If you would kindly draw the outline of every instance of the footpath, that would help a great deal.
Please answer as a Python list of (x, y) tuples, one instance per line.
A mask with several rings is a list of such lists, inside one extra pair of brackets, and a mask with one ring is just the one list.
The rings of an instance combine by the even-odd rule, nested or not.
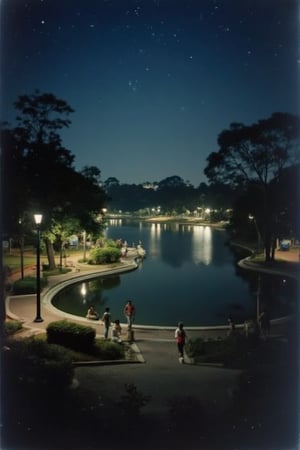
[[(145, 395), (151, 396), (151, 400), (142, 412), (148, 417), (163, 421), (167, 417), (168, 401), (172, 398), (191, 398), (203, 406), (205, 411), (211, 411), (226, 414), (235, 400), (235, 394), (238, 390), (241, 371), (210, 365), (186, 364), (179, 364), (176, 345), (174, 338), (174, 328), (160, 327), (153, 328), (134, 326), (134, 339), (133, 348), (140, 363), (134, 364), (111, 364), (80, 366), (75, 369), (77, 388), (80, 387), (93, 398), (99, 398), (101, 392), (101, 401), (105, 407), (119, 400), (124, 393), (124, 385), (131, 382)], [(34, 323), (36, 312), (36, 295), (11, 296), (7, 298), (7, 314), (9, 318), (23, 321), (24, 330), (19, 337), (38, 334), (44, 331), (50, 322), (66, 318), (81, 324), (85, 323), (95, 327), (97, 336), (103, 336), (103, 325), (99, 322), (92, 322), (84, 318), (68, 315), (53, 308), (47, 298), (52, 289), (58, 289), (65, 283), (88, 276), (101, 275), (102, 271), (79, 271), (74, 270), (70, 273), (49, 278), (49, 286), (42, 294), (41, 313), (44, 322)], [(209, 328), (202, 327), (192, 328), (186, 328), (189, 339), (198, 336), (210, 337), (227, 336), (228, 326)], [(289, 323), (283, 322), (272, 325), (272, 336), (284, 336), (289, 329)], [(134, 256), (132, 252), (121, 266), (123, 270), (132, 270), (134, 262)], [(196, 448), (192, 442), (189, 447), (188, 436), (185, 436), (185, 448)], [(288, 259), (288, 251), (281, 255)], [(298, 261), (294, 261), (295, 267), (299, 267)], [(26, 275), (30, 273), (34, 269), (28, 269)], [(280, 275), (288, 276), (287, 272)], [(99, 392), (99, 382), (102, 386)], [(291, 260), (295, 255), (290, 255)], [(197, 418), (198, 412), (194, 411)], [(124, 331), (127, 326), (123, 325)]]
[[(94, 322), (85, 318), (65, 313), (53, 307), (51, 303), (51, 293), (72, 282), (89, 277), (93, 277), (115, 272), (122, 272), (133, 270), (136, 266), (135, 262), (136, 252), (134, 249), (130, 249), (127, 257), (122, 259), (122, 264), (114, 269), (104, 268), (97, 268), (97, 270), (87, 269), (86, 266), (79, 266), (73, 267), (71, 271), (65, 274), (48, 277), (48, 286), (41, 294), (41, 315), (44, 321), (39, 323), (33, 322), (36, 315), (36, 295), (29, 295), (7, 296), (6, 301), (6, 310), (7, 318), (21, 321), (23, 324), (23, 329), (22, 336), (28, 336), (38, 334), (44, 332), (50, 322), (67, 319), (83, 324), (95, 327), (97, 336), (103, 336), (103, 326), (101, 322)], [(239, 266), (247, 270), (266, 272), (289, 277), (298, 278), (300, 265), (298, 252), (292, 251), (277, 251), (276, 258), (287, 262), (292, 263), (292, 269), (285, 270), (281, 269), (279, 270), (252, 262), (247, 258), (239, 262)], [(172, 327), (154, 327), (140, 326), (136, 325), (134, 328), (134, 336), (136, 341), (147, 339), (155, 341), (160, 340), (167, 340), (174, 341), (173, 335), (176, 324)], [(190, 338), (201, 336), (210, 338), (226, 336), (228, 329), (228, 325), (223, 326), (209, 327), (196, 327), (186, 328)], [(272, 323), (272, 333), (279, 334), (284, 334), (286, 326), (286, 320), (277, 320)], [(36, 267), (29, 267), (25, 269), (25, 276), (35, 276), (36, 272)], [(10, 276), (8, 281), (11, 283), (20, 278), (20, 273), (16, 272)], [(126, 323), (122, 323), (123, 331), (126, 327)]]

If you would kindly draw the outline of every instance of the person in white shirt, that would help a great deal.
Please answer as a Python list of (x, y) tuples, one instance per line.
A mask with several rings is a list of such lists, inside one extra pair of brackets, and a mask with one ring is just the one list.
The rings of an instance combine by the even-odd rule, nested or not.
[(181, 322), (179, 322), (178, 326), (175, 331), (175, 338), (177, 343), (177, 347), (179, 356), (179, 361), (180, 363), (184, 363), (184, 349), (186, 341), (186, 337), (187, 338), (185, 330), (183, 328), (183, 323)]
[(118, 320), (115, 320), (113, 325), (112, 332), (112, 340), (116, 342), (121, 343), (122, 342), (121, 337), (122, 329), (120, 324), (120, 320), (116, 319)]

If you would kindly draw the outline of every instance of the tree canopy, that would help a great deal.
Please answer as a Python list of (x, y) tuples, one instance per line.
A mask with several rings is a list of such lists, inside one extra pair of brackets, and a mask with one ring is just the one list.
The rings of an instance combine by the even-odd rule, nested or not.
[(19, 113), (16, 119), (18, 125), (13, 128), (6, 128), (2, 130), (2, 181), (5, 194), (3, 199), (5, 214), (3, 218), (4, 230), (11, 232), (18, 230), (18, 224), (21, 220), (24, 227), (27, 222), (32, 224), (32, 214), (37, 211), (43, 214), (43, 226), (45, 230), (45, 239), (49, 244), (51, 232), (55, 236), (55, 230), (59, 229), (58, 224), (63, 224), (66, 229), (66, 221), (74, 219), (80, 228), (90, 232), (95, 232), (100, 230), (98, 218), (106, 200), (106, 195), (100, 185), (100, 170), (96, 167), (84, 167), (81, 172), (76, 171), (73, 164), (75, 158), (71, 151), (63, 147), (59, 133), (62, 128), (70, 126), (71, 122), (68, 116), (74, 111), (67, 103), (51, 94), (40, 94), (37, 90), (34, 94), (20, 96), (15, 105)]
[[(283, 187), (285, 170), (295, 164), (299, 158), (300, 117), (286, 113), (275, 113), (269, 118), (261, 120), (251, 126), (235, 123), (231, 124), (229, 129), (221, 132), (218, 138), (219, 151), (210, 154), (207, 159), (208, 163), (205, 169), (205, 173), (211, 183), (219, 182), (240, 188), (244, 198), (246, 207), (249, 213), (255, 210), (255, 221), (264, 244), (266, 260), (274, 259), (275, 244), (279, 233), (279, 218), (282, 213), (283, 204), (277, 201), (278, 191), (278, 186)], [(290, 194), (294, 198), (294, 193), (291, 189)]]

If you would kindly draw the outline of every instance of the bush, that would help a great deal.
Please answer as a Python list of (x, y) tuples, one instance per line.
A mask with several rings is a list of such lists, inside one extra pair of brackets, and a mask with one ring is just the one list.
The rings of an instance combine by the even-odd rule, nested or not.
[(96, 341), (93, 354), (100, 357), (101, 359), (106, 360), (112, 360), (123, 359), (124, 357), (125, 349), (124, 351), (124, 346), (118, 343), (106, 340), (101, 339), (100, 341), (100, 339)]
[(61, 267), (56, 267), (56, 268), (52, 270), (48, 270), (48, 269), (43, 271), (43, 276), (45, 277), (59, 275), (68, 273), (72, 270), (71, 268)]
[(234, 367), (247, 364), (247, 359), (250, 357), (251, 353), (256, 347), (258, 343), (256, 336), (245, 337), (244, 335), (236, 334), (223, 339), (209, 340), (205, 340), (202, 338), (191, 339), (186, 346), (186, 350), (187, 354), (198, 362), (217, 363), (223, 364), (226, 366)]
[(118, 248), (114, 247), (107, 247), (103, 248), (97, 248), (92, 250), (89, 257), (88, 264), (106, 264), (113, 263), (119, 261), (121, 254), (120, 250)]
[(106, 242), (106, 247), (117, 248), (119, 247), (119, 245), (115, 240), (111, 239), (107, 239)]
[(85, 326), (64, 320), (63, 320), (50, 323), (47, 328), (47, 342), (53, 344), (58, 344), (67, 347), (76, 351), (80, 351), (89, 353), (94, 346), (96, 333), (95, 329), (89, 326)]
[[(13, 290), (13, 294), (18, 295), (35, 294), (36, 292), (36, 279), (37, 278), (28, 276), (29, 277), (24, 277), (24, 279), (20, 279), (14, 282), (12, 292)], [(41, 288), (44, 288), (47, 284), (47, 279), (45, 278), (41, 278), (40, 281)]]
[(4, 335), (7, 336), (13, 335), (15, 333), (21, 329), (22, 329), (23, 325), (22, 322), (13, 320), (12, 321), (8, 321), (4, 322)]
[(32, 337), (19, 340), (13, 340), (7, 341), (8, 350), (2, 353), (2, 362), (4, 370), (2, 372), (5, 377), (7, 382), (21, 388), (31, 387), (35, 389), (38, 387), (44, 387), (48, 389), (59, 389), (67, 387), (72, 382), (74, 371), (71, 358), (67, 350), (56, 345), (51, 345), (41, 339)]

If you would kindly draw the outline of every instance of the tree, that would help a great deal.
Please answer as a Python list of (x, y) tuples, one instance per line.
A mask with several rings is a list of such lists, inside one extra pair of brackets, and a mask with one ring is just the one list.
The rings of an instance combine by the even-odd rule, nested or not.
[(158, 183), (159, 189), (181, 187), (186, 186), (186, 185), (183, 179), (180, 177), (176, 175), (165, 178)]
[[(10, 194), (10, 201), (14, 210), (14, 221), (21, 217), (37, 211), (43, 213), (43, 221), (42, 236), (45, 242), (50, 269), (55, 267), (53, 243), (57, 237), (52, 228), (54, 223), (56, 228), (58, 223), (65, 224), (68, 219), (77, 219), (81, 228), (95, 232), (101, 228), (97, 220), (106, 199), (105, 193), (100, 186), (100, 170), (95, 167), (85, 167), (81, 172), (77, 172), (73, 166), (74, 156), (71, 151), (63, 147), (59, 133), (62, 128), (68, 127), (71, 123), (68, 117), (74, 111), (67, 103), (51, 94), (41, 94), (37, 91), (32, 95), (21, 95), (15, 105), (20, 114), (17, 118), (18, 126), (2, 132), (6, 138), (3, 147), (3, 159), (14, 175), (18, 175)], [(5, 181), (9, 184), (9, 178)]]
[(111, 188), (115, 187), (119, 187), (120, 185), (120, 183), (118, 179), (114, 177), (110, 177), (106, 179), (104, 183), (105, 190), (109, 190)]
[(229, 130), (224, 130), (218, 137), (219, 150), (210, 154), (207, 159), (208, 163), (204, 171), (210, 182), (219, 182), (241, 188), (245, 191), (249, 185), (256, 185), (261, 194), (262, 204), (262, 210), (261, 217), (257, 218), (261, 228), (261, 233), (264, 243), (266, 261), (273, 259), (276, 239), (276, 212), (272, 206), (272, 193), (270, 187), (271, 180), (280, 180), (284, 168), (298, 160), (299, 155), (300, 117), (285, 113), (274, 113), (270, 118), (261, 120), (250, 126), (235, 123), (231, 124)]

